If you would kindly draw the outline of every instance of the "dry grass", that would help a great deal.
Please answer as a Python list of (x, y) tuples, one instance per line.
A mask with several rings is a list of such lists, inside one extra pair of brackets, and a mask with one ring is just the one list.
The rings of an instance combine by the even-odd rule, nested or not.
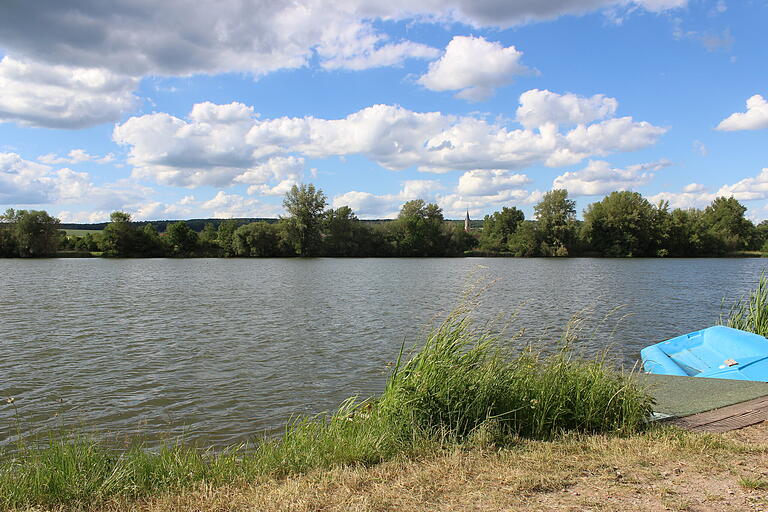
[(308, 511), (430, 511), (565, 510), (569, 511), (682, 510), (745, 511), (768, 510), (768, 490), (743, 484), (768, 479), (768, 423), (723, 435), (690, 434), (674, 430), (657, 431), (625, 438), (601, 436), (574, 436), (554, 441), (520, 441), (517, 445), (500, 450), (486, 446), (451, 450), (417, 460), (398, 459), (371, 467), (341, 468), (231, 487), (205, 487), (173, 495), (157, 496), (141, 501), (114, 501), (90, 510), (101, 512), (134, 510), (143, 512)]

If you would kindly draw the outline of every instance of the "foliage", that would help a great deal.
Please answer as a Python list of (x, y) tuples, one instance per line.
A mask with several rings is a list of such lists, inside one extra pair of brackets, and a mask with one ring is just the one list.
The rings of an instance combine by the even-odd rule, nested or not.
[(518, 228), (509, 238), (508, 244), (508, 251), (517, 257), (529, 257), (538, 256), (540, 248), (539, 232), (536, 223), (531, 221), (524, 221)]
[(397, 218), (389, 226), (395, 248), (396, 256), (443, 256), (445, 249), (445, 234), (442, 229), (444, 219), (442, 211), (438, 205), (418, 199), (404, 203)]
[(54, 255), (58, 249), (64, 236), (63, 232), (59, 230), (60, 220), (52, 217), (46, 211), (8, 209), (4, 215), (0, 216), (0, 255), (8, 257), (41, 257)]
[(262, 222), (256, 222), (241, 226), (235, 230), (233, 237), (233, 249), (236, 256), (257, 257), (273, 257), (282, 256), (287, 253), (287, 249), (283, 240), (283, 233), (281, 229), (281, 225)]
[(566, 432), (631, 433), (643, 427), (650, 412), (651, 399), (628, 376), (611, 370), (600, 361), (585, 361), (574, 358), (565, 346), (556, 355), (544, 356), (528, 349), (513, 357), (490, 331), (473, 331), (464, 312), (452, 315), (429, 335), (425, 345), (408, 361), (396, 365), (381, 396), (360, 402), (351, 397), (333, 413), (289, 422), (282, 437), (215, 453), (177, 444), (150, 451), (138, 445), (117, 453), (90, 439), (77, 436), (51, 439), (43, 448), (27, 446), (12, 458), (0, 462), (0, 508), (64, 505), (71, 508), (82, 508), (117, 498), (132, 498), (202, 486), (216, 486), (251, 481), (262, 476), (279, 476), (344, 465), (377, 463), (399, 456), (407, 456), (453, 444), (471, 444), (480, 436), (494, 444), (515, 441), (518, 436), (549, 439)]
[(733, 328), (755, 333), (765, 337), (768, 336), (768, 276), (764, 270), (759, 276), (756, 288), (743, 297), (738, 300), (731, 306), (726, 319), (721, 318), (721, 323)]
[(514, 207), (503, 207), (501, 211), (485, 216), (479, 242), (479, 246), (481, 250), (501, 251), (505, 250), (510, 238), (525, 219), (523, 212)]
[(718, 240), (718, 245), (723, 248), (725, 252), (748, 249), (752, 246), (752, 242), (757, 233), (753, 224), (743, 216), (747, 209), (734, 198), (718, 197), (704, 210), (703, 219), (710, 231)]
[(542, 244), (542, 254), (549, 256), (567, 256), (574, 245), (576, 236), (576, 216), (575, 201), (568, 199), (568, 192), (564, 189), (556, 189), (545, 193), (541, 201), (534, 206), (535, 216), (538, 222), (537, 226), (539, 230)]
[(733, 198), (718, 197), (705, 209), (670, 209), (667, 202), (652, 204), (638, 193), (626, 191), (614, 192), (586, 208), (583, 222), (575, 219), (575, 203), (564, 189), (548, 191), (534, 207), (536, 221), (525, 220), (523, 212), (511, 205), (484, 217), (482, 229), (465, 231), (461, 222), (445, 220), (439, 205), (418, 199), (404, 203), (394, 221), (360, 221), (349, 206), (326, 209), (326, 195), (312, 185), (293, 186), (285, 197), (284, 204), (289, 215), (275, 222), (259, 221), (247, 223), (245, 219), (170, 221), (157, 221), (166, 231), (160, 235), (152, 223), (136, 222), (126, 212), (114, 212), (103, 231), (77, 236), (62, 236), (54, 219), (44, 212), (9, 211), (5, 216), (0, 216), (0, 257), (9, 257), (54, 254), (58, 250), (90, 252), (101, 250), (105, 256), (134, 257), (192, 256), (223, 257), (274, 257), (297, 256), (362, 257), (439, 257), (469, 255), (539, 257), (587, 255), (592, 256), (692, 257), (718, 255), (761, 249), (768, 253), (768, 220), (757, 226), (744, 217), (746, 208)]
[(612, 193), (599, 202), (589, 205), (584, 215), (584, 224), (586, 236), (589, 240), (591, 247), (602, 255), (617, 257), (648, 256), (654, 254), (654, 246), (657, 215), (654, 206), (638, 193), (629, 191), (617, 191)]
[(183, 221), (179, 221), (169, 225), (166, 232), (166, 236), (165, 240), (169, 248), (170, 255), (175, 256), (190, 256), (194, 254), (198, 245), (198, 234), (194, 231)]
[(158, 257), (166, 254), (167, 249), (154, 228), (150, 223), (140, 230), (131, 221), (131, 215), (125, 212), (116, 211), (111, 214), (109, 223), (102, 232), (100, 243), (100, 247), (104, 255), (110, 257)]
[(321, 238), (321, 228), (323, 211), (327, 203), (327, 199), (323, 192), (312, 185), (303, 184), (300, 186), (294, 185), (284, 198), (283, 205), (290, 216), (285, 219), (285, 225), (288, 243), (294, 248), (296, 254), (300, 256), (314, 256), (319, 253)]
[(234, 234), (238, 226), (237, 222), (229, 218), (221, 223), (218, 228), (216, 241), (222, 252), (224, 257), (230, 257), (236, 255), (236, 250), (234, 246)]

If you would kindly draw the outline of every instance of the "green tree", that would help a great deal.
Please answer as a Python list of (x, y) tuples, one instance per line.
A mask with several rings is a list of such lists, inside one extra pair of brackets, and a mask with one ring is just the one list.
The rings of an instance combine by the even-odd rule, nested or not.
[(520, 223), (515, 232), (510, 235), (507, 246), (508, 251), (517, 257), (531, 257), (540, 256), (540, 251), (541, 243), (537, 223), (533, 221), (524, 221)]
[(283, 205), (288, 213), (285, 225), (289, 243), (294, 249), (296, 255), (303, 256), (313, 256), (319, 253), (321, 241), (321, 231), (323, 211), (327, 203), (327, 198), (321, 190), (315, 188), (312, 184), (307, 185), (303, 184), (300, 186), (294, 185), (284, 198)]
[(623, 191), (617, 191), (610, 194), (601, 201), (589, 205), (584, 215), (584, 228), (592, 248), (605, 256), (621, 257), (644, 256), (654, 255), (654, 246), (658, 238), (655, 224), (657, 216), (654, 206), (637, 192)]
[(568, 192), (564, 189), (557, 189), (546, 192), (541, 201), (534, 206), (534, 210), (542, 246), (542, 253), (549, 255), (565, 256), (572, 252), (576, 238), (576, 216), (575, 201), (568, 199)]
[(704, 211), (703, 218), (711, 233), (719, 239), (724, 251), (734, 251), (747, 249), (751, 247), (753, 240), (757, 238), (757, 232), (753, 223), (744, 217), (746, 209), (739, 201), (732, 197), (717, 197)]
[(481, 249), (491, 251), (504, 251), (508, 249), (507, 246), (511, 235), (516, 231), (518, 227), (525, 219), (524, 213), (515, 207), (503, 207), (501, 212), (495, 212), (491, 215), (486, 215), (483, 221), (483, 227), (480, 235), (479, 244)]
[(6, 252), (15, 249), (15, 255), (23, 257), (37, 257), (54, 255), (62, 242), (62, 233), (59, 228), (60, 220), (52, 217), (45, 211), (28, 210), (18, 210), (8, 209), (3, 217), (2, 222), (7, 225), (10, 232), (2, 235), (2, 244), (8, 248), (0, 250)]
[(272, 224), (260, 221), (241, 226), (235, 230), (233, 237), (233, 247), (237, 256), (254, 257), (274, 257), (285, 255), (284, 244), (281, 235), (281, 230), (279, 224)]
[(127, 212), (115, 211), (110, 216), (110, 223), (103, 229), (101, 244), (101, 248), (105, 256), (120, 257), (135, 256), (138, 251), (138, 237), (137, 229), (131, 224), (131, 216)]
[(438, 205), (432, 203), (428, 204), (420, 199), (405, 202), (402, 207), (397, 219), (389, 223), (396, 249), (396, 254), (402, 256), (442, 256), (446, 250), (444, 233), (442, 227), (444, 220), (442, 212)]
[(342, 206), (337, 209), (330, 209), (325, 212), (323, 219), (322, 228), (324, 236), (323, 241), (323, 253), (328, 256), (357, 256), (360, 252), (359, 241), (360, 243), (361, 228), (359, 220), (353, 212), (348, 206)]
[(236, 256), (236, 251), (234, 247), (234, 233), (238, 227), (238, 225), (236, 221), (232, 219), (228, 219), (220, 222), (217, 232), (216, 242), (221, 249), (223, 256), (227, 257)]
[(169, 225), (166, 229), (165, 239), (170, 251), (170, 255), (186, 257), (193, 255), (196, 250), (198, 242), (198, 234), (194, 231), (183, 221), (179, 221)]

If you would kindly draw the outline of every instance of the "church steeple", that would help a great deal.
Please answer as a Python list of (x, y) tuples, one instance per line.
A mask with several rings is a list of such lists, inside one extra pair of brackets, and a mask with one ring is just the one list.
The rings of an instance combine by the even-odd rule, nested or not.
[(470, 230), (470, 217), (468, 209), (466, 215), (466, 216), (464, 224), (464, 228), (465, 232), (469, 232)]

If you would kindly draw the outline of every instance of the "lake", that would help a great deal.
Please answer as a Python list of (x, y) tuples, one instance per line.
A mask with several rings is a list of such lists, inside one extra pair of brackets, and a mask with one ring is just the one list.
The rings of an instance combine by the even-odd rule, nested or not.
[[(379, 392), (402, 344), (409, 348), (421, 342), (429, 325), (460, 303), (469, 283), (478, 282), (485, 290), (478, 298), (475, 315), (480, 323), (497, 319), (499, 326), (515, 315), (505, 333), (522, 333), (511, 344), (533, 342), (553, 348), (573, 314), (585, 320), (575, 349), (588, 355), (606, 352), (616, 364), (631, 367), (647, 344), (717, 323), (724, 298), (727, 305), (754, 287), (766, 261), (759, 259), (465, 259), (98, 259), (0, 260), (0, 445), (12, 442), (17, 435), (44, 434), (61, 428), (96, 432), (112, 440), (141, 435), (149, 444), (168, 438), (219, 446), (277, 433), (290, 417), (330, 410), (350, 395), (368, 396)], [(6, 397), (16, 397), (14, 406), (6, 404)]]

